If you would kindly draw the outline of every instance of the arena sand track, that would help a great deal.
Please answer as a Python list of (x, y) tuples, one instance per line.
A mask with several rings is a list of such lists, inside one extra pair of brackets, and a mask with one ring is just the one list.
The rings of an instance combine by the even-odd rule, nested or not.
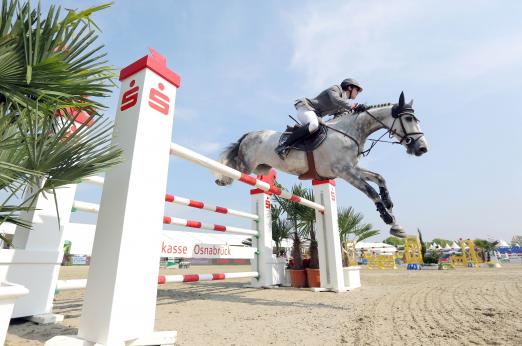
[[(163, 285), (158, 291), (156, 330), (178, 330), (178, 345), (437, 345), (520, 345), (522, 341), (522, 265), (511, 264), (499, 269), (459, 269), (451, 271), (429, 271), (411, 272), (404, 269), (375, 271), (363, 269), (361, 273), (363, 288), (345, 294), (321, 293), (285, 288), (262, 290), (243, 288), (248, 279)], [(57, 325), (44, 326), (18, 321), (10, 326), (6, 345), (40, 345), (55, 334), (76, 334), (82, 305), (82, 290), (59, 293), (55, 302), (55, 312), (65, 314), (65, 321)], [(249, 271), (248, 267), (242, 266), (210, 268), (194, 266), (187, 270), (161, 270), (166, 274), (185, 273), (202, 273), (232, 271)], [(85, 267), (64, 267), (60, 274), (61, 279), (85, 277), (87, 271)]]

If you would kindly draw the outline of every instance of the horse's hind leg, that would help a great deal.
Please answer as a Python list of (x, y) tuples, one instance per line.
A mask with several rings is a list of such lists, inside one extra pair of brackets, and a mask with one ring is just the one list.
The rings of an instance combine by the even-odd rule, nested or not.
[(365, 180), (373, 182), (379, 186), (379, 193), (382, 201), (387, 209), (391, 210), (393, 207), (393, 203), (391, 200), (385, 179), (379, 174), (360, 167), (355, 167), (360, 177)]

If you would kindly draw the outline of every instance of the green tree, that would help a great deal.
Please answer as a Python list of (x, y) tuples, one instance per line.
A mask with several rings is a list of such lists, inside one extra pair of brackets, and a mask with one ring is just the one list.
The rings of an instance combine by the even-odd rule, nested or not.
[(404, 247), (404, 239), (399, 238), (394, 236), (390, 236), (384, 240), (383, 243), (385, 243), (397, 247), (395, 248)]
[[(41, 12), (40, 4), (33, 10), (29, 1), (3, 0), (0, 16), (0, 188), (6, 197), (0, 207), (0, 223), (6, 222), (24, 224), (19, 217), (19, 211), (31, 210), (33, 202), (40, 192), (52, 192), (57, 188), (80, 182), (82, 178), (104, 171), (120, 161), (121, 151), (111, 144), (112, 124), (100, 115), (104, 107), (99, 100), (109, 96), (113, 84), (114, 72), (104, 59), (103, 46), (96, 43), (97, 35), (93, 27), (97, 28), (90, 15), (111, 6), (108, 4), (91, 7), (83, 11), (67, 10), (63, 16), (60, 9), (52, 5), (46, 14)], [(91, 118), (78, 128), (74, 129), (76, 117), (82, 112)]]
[(338, 218), (339, 232), (341, 243), (347, 240), (352, 240), (357, 243), (371, 237), (379, 234), (381, 232), (378, 230), (372, 230), (373, 226), (371, 224), (363, 223), (364, 216), (360, 213), (354, 211), (352, 207), (346, 208), (338, 208)]

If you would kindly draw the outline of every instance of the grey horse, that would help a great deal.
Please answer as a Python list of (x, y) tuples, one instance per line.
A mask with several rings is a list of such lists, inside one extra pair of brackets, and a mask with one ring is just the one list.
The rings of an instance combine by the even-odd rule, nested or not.
[[(398, 225), (392, 212), (393, 204), (389, 195), (385, 180), (381, 175), (358, 166), (358, 162), (369, 135), (381, 129), (387, 129), (389, 134), (405, 147), (408, 154), (420, 156), (426, 153), (428, 149), (427, 143), (412, 106), (413, 101), (405, 103), (404, 93), (401, 93), (398, 104), (389, 104), (369, 106), (367, 110), (357, 113), (346, 113), (325, 123), (331, 128), (326, 139), (314, 152), (317, 174), (322, 177), (339, 178), (343, 179), (368, 196), (375, 204), (382, 220), (387, 224), (391, 225), (390, 234), (400, 237), (407, 236), (402, 227)], [(305, 151), (291, 150), (285, 160), (281, 160), (274, 150), (277, 146), (281, 133), (270, 130), (264, 130), (246, 133), (237, 142), (230, 145), (220, 156), (220, 162), (235, 169), (248, 174), (253, 173), (266, 176), (271, 168), (295, 175), (300, 175), (308, 171), (308, 165)], [(232, 184), (233, 180), (227, 177), (216, 174), (216, 184), (223, 186)], [(379, 188), (379, 193), (369, 183), (375, 183)]]

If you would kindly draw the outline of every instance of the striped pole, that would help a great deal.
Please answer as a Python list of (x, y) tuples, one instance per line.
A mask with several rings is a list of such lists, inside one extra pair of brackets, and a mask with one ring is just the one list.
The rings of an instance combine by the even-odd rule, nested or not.
[(93, 185), (103, 186), (104, 184), (104, 178), (102, 177), (96, 176), (93, 176), (89, 177), (83, 178), (82, 182), (86, 183), (95, 184)]
[(198, 274), (176, 275), (160, 275), (158, 278), (158, 284), (173, 283), (189, 282), (204, 281), (212, 281), (229, 279), (238, 278), (251, 278), (260, 276), (258, 272), (237, 272), (235, 273), (225, 273), (203, 274)]
[(222, 225), (210, 224), (205, 224), (201, 222), (197, 221), (171, 217), (167, 216), (164, 216), (163, 221), (164, 224), (171, 224), (180, 226), (193, 228), (197, 228), (222, 232), (226, 232), (230, 233), (250, 235), (257, 236), (258, 232), (254, 230)]
[(171, 142), (170, 154), (174, 155), (204, 167), (212, 171), (218, 172), (228, 177), (258, 188), (266, 192), (272, 193), (283, 198), (322, 212), (325, 210), (324, 206), (292, 194), (277, 187), (236, 170), (188, 149), (177, 144)]
[(99, 205), (97, 204), (80, 201), (75, 200), (74, 202), (73, 200), (73, 211), (82, 211), (92, 213), (98, 213), (99, 211)]
[(247, 218), (247, 219), (258, 220), (260, 216), (253, 214), (244, 212), (223, 207), (206, 204), (202, 202), (168, 194), (165, 195), (165, 201), (168, 202), (188, 206), (194, 208), (202, 209), (212, 211), (218, 213), (227, 214), (235, 216)]
[[(158, 284), (191, 282), (202, 281), (213, 281), (240, 278), (254, 278), (259, 276), (259, 272), (235, 272), (231, 273), (224, 273), (202, 274), (169, 275), (158, 275)], [(84, 289), (87, 284), (87, 279), (73, 279), (71, 280), (58, 280), (56, 288), (58, 291), (62, 291), (80, 289)]]

